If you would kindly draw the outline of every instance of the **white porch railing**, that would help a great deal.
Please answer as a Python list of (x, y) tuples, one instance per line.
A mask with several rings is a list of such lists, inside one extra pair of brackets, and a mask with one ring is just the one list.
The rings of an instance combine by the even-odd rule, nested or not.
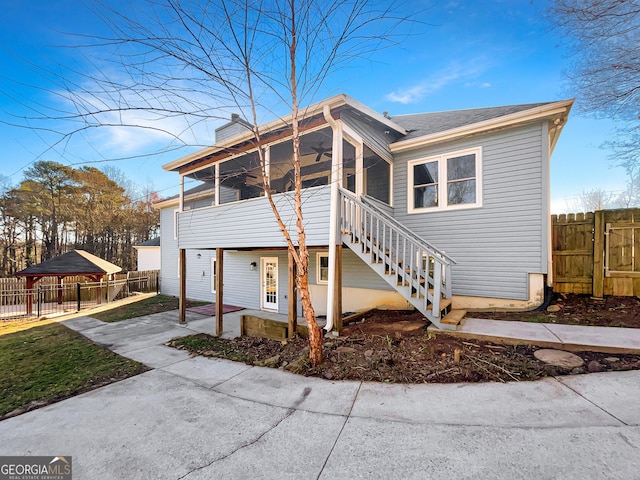
[(449, 329), (453, 327), (441, 323), (442, 314), (451, 304), (451, 266), (455, 261), (412, 232), (364, 197), (360, 201), (349, 191), (340, 189), (340, 210), (339, 223), (343, 242), (361, 258), (370, 264), (373, 269), (433, 323), (440, 328)]

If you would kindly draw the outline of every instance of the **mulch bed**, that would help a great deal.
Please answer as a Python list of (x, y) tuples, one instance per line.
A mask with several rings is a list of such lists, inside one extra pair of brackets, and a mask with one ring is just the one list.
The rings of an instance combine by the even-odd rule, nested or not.
[(324, 364), (316, 369), (308, 363), (308, 340), (299, 338), (284, 342), (252, 337), (244, 337), (228, 340), (202, 334), (170, 341), (167, 345), (187, 350), (196, 355), (237, 360), (250, 364), (278, 368), (307, 376), (314, 376), (332, 380), (352, 380), (397, 383), (438, 383), (535, 380), (547, 376), (585, 373), (589, 372), (640, 369), (640, 356), (603, 354), (590, 352), (574, 352), (585, 361), (584, 367), (570, 370), (549, 366), (532, 356), (538, 347), (524, 345), (520, 346), (499, 345), (481, 341), (466, 341), (444, 335), (434, 335), (426, 332), (427, 322), (419, 313), (372, 311), (359, 320), (345, 327), (340, 337), (327, 336), (324, 341)]
[(523, 321), (547, 323), (615, 327), (640, 328), (640, 297), (623, 297), (609, 296), (602, 299), (594, 299), (587, 295), (563, 294), (555, 294), (548, 309), (540, 311), (520, 312), (471, 312), (467, 314), (468, 317), (489, 319)]

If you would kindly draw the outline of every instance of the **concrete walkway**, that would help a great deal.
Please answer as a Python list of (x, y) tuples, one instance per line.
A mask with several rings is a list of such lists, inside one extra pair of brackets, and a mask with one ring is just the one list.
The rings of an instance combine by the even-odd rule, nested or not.
[(640, 478), (640, 371), (548, 378), (541, 381), (501, 384), (393, 385), (356, 382), (337, 382), (301, 377), (278, 370), (189, 355), (162, 345), (171, 338), (214, 329), (215, 319), (190, 313), (187, 327), (177, 325), (176, 311), (110, 324), (82, 316), (64, 324), (126, 356), (144, 362), (155, 370), (1, 422), (0, 427), (0, 455), (72, 455), (75, 479), (201, 479), (236, 478), (347, 479), (356, 478), (561, 479)]
[[(616, 354), (621, 353), (629, 353), (640, 354), (640, 329), (573, 325), (492, 320), (471, 318), (464, 318), (455, 331), (445, 333), (455, 336), (484, 339), (492, 341), (507, 343), (529, 343), (548, 348), (553, 348), (576, 351), (585, 350)], [(429, 331), (442, 332), (433, 327), (429, 327)]]

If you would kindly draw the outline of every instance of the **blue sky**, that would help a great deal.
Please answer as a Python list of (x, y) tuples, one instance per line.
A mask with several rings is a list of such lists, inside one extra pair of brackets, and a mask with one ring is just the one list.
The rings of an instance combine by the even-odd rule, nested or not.
[[(407, 3), (417, 12), (412, 16), (425, 23), (415, 27), (400, 47), (382, 51), (371, 61), (355, 62), (332, 77), (321, 92), (319, 98), (345, 93), (379, 112), (388, 111), (390, 115), (559, 100), (573, 97), (562, 78), (569, 61), (565, 44), (545, 21), (542, 14), (546, 6), (544, 1), (507, 0), (432, 2), (415, 0)], [(57, 48), (74, 42), (64, 32), (99, 32), (102, 27), (79, 0), (58, 0), (29, 2), (22, 0), (0, 0), (3, 15), (0, 19), (0, 120), (11, 123), (25, 123), (21, 116), (34, 116), (29, 108), (41, 109), (40, 105), (56, 106), (55, 86), (47, 79), (47, 71), (60, 71), (60, 63), (89, 73), (93, 67), (72, 48)], [(57, 137), (50, 133), (0, 124), (0, 173), (16, 184), (22, 179), (22, 171), (37, 160), (50, 160), (72, 165), (91, 164), (101, 167), (112, 163), (141, 186), (152, 184), (162, 197), (177, 192), (178, 176), (163, 171), (161, 165), (187, 152), (148, 155), (170, 144), (165, 136), (116, 129), (86, 132), (60, 144), (54, 144)], [(623, 170), (609, 167), (608, 151), (600, 147), (612, 132), (612, 122), (582, 117), (575, 108), (552, 157), (551, 180), (552, 210), (561, 211), (581, 190), (599, 188), (612, 192), (624, 189), (626, 178)], [(126, 159), (107, 163), (114, 158)]]

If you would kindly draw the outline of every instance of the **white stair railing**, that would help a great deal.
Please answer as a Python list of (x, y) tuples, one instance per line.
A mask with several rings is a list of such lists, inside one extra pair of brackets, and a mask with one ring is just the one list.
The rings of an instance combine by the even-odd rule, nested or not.
[(378, 265), (378, 271), (397, 280), (397, 290), (433, 322), (440, 326), (441, 306), (441, 299), (451, 299), (451, 266), (455, 261), (412, 232), (364, 197), (359, 201), (351, 192), (340, 189), (340, 223), (341, 235), (349, 235), (352, 245), (359, 245), (361, 249), (361, 258), (367, 256), (372, 265)]

